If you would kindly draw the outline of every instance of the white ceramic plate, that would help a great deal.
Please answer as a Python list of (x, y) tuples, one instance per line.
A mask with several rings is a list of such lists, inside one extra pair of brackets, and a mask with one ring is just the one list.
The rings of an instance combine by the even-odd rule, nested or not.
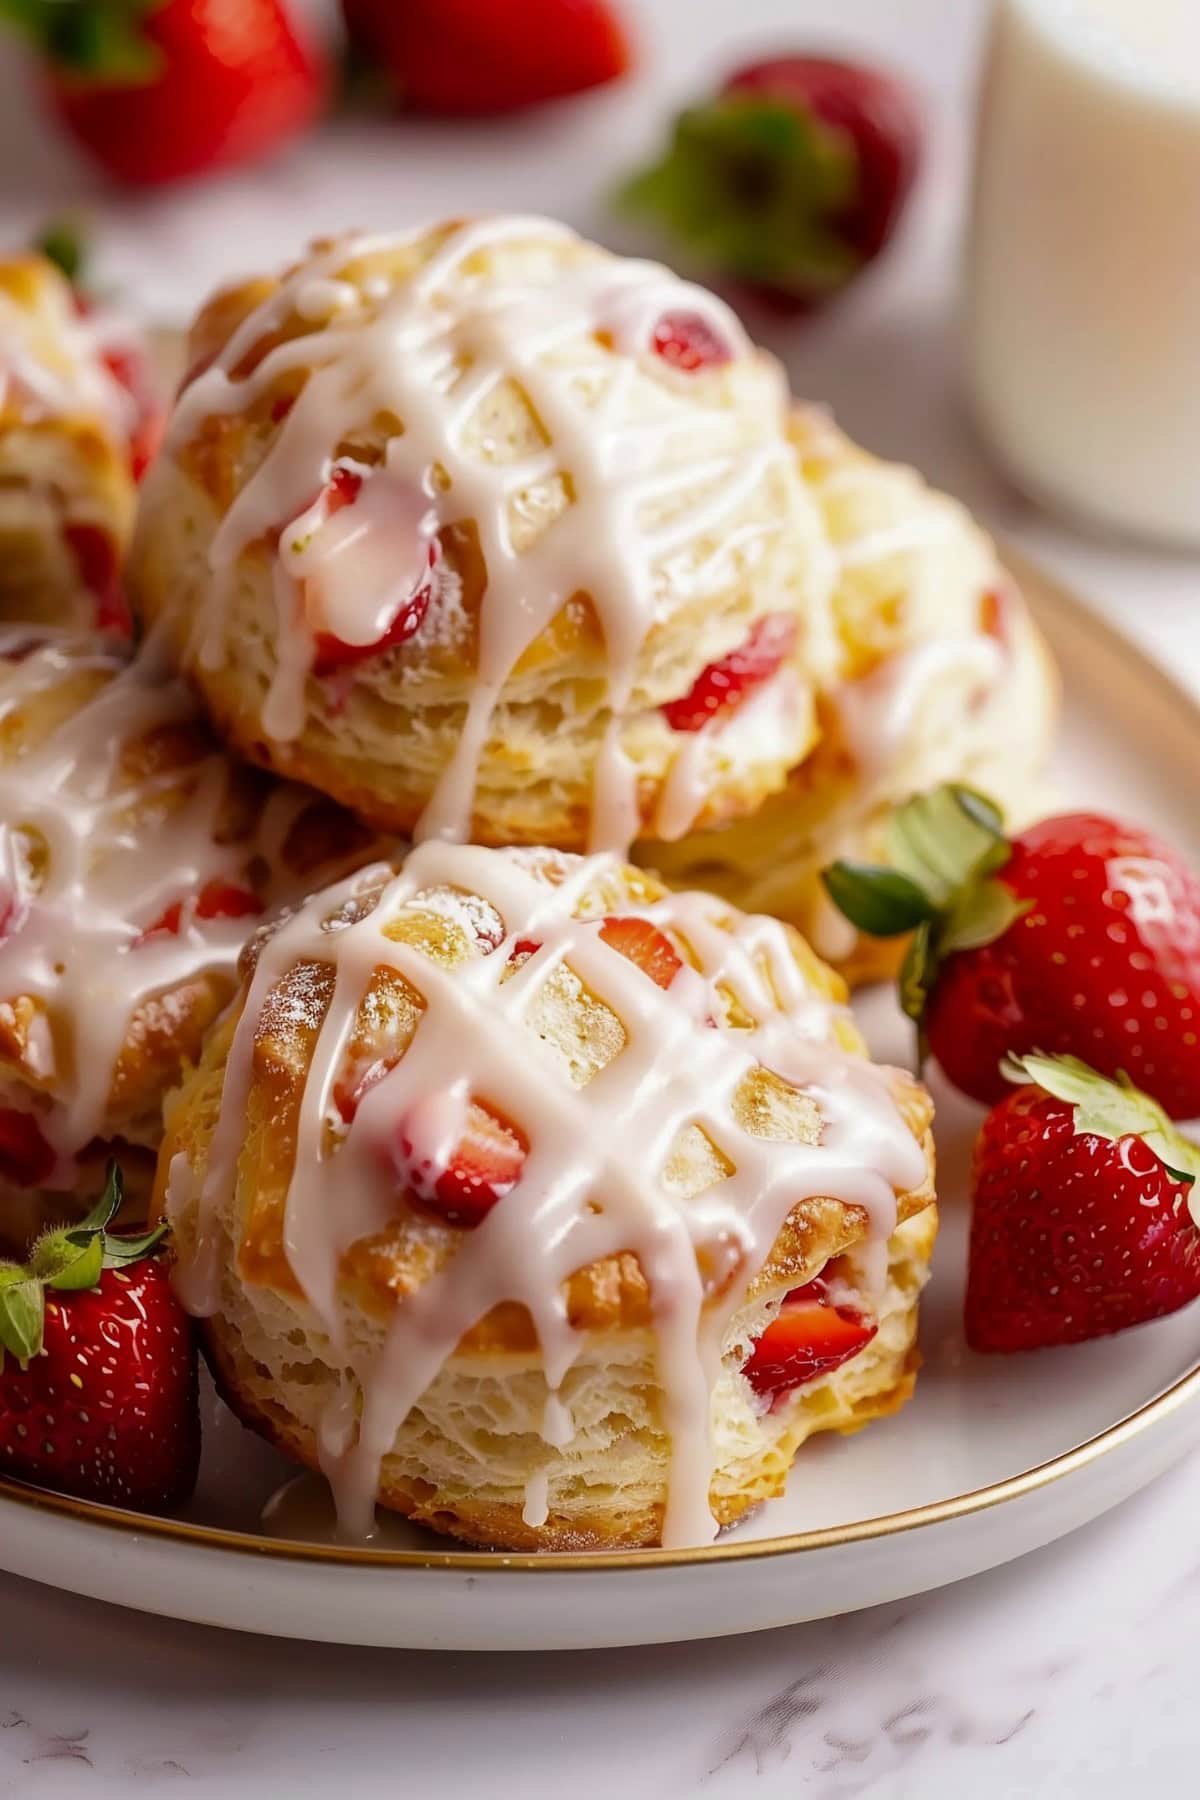
[[(787, 1494), (710, 1548), (672, 1553), (512, 1556), (460, 1551), (397, 1521), (370, 1552), (332, 1546), (320, 1484), (293, 1471), (210, 1399), (201, 1485), (186, 1520), (147, 1520), (0, 1482), (0, 1567), (74, 1591), (191, 1620), (308, 1639), (419, 1648), (544, 1649), (626, 1645), (737, 1633), (840, 1613), (922, 1591), (1004, 1562), (1092, 1519), (1148, 1482), (1200, 1438), (1200, 1336), (1196, 1309), (1115, 1339), (1030, 1357), (985, 1359), (966, 1353), (960, 1335), (965, 1171), (978, 1111), (939, 1088), (938, 1139), (944, 1233), (923, 1314), (924, 1368), (915, 1400), (903, 1414), (852, 1439), (818, 1439), (802, 1451)], [(1135, 651), (1045, 577), (1021, 565), (1019, 574), (1067, 677), (1066, 718), (1057, 774), (1060, 796), (1128, 814), (1156, 827), (1200, 863), (1193, 776), (1200, 754), (1200, 709)], [(899, 1061), (909, 1053), (907, 1030), (887, 995), (875, 992), (861, 1006), (876, 1051)]]

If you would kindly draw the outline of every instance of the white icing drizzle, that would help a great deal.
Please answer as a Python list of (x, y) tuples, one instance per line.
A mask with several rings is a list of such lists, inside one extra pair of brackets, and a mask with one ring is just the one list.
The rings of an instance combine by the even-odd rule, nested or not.
[[(332, 871), (315, 870), (308, 884), (282, 870), (280, 853), (288, 832), (315, 796), (282, 784), (269, 795), (250, 840), (229, 841), (224, 826), (233, 764), (215, 746), (189, 761), (136, 776), (122, 765), (122, 757), (149, 732), (199, 729), (196, 710), (182, 683), (168, 679), (163, 657), (152, 642), (132, 664), (101, 638), (8, 626), (0, 631), (0, 728), (41, 695), (88, 670), (106, 677), (99, 691), (36, 746), (0, 764), (0, 883), (6, 919), (0, 938), (0, 999), (30, 996), (44, 1008), (28, 1065), (56, 1102), (37, 1118), (59, 1161), (51, 1183), (70, 1186), (73, 1158), (102, 1133), (114, 1069), (135, 1014), (144, 1003), (206, 973), (234, 979), (238, 956), (255, 919), (195, 916), (195, 900), (210, 881), (248, 888), (247, 868), (262, 861), (266, 882), (258, 889), (264, 908), (300, 897)], [(178, 902), (179, 929), (148, 931)], [(21, 1105), (22, 1085), (14, 1081), (4, 1098)]]
[[(653, 326), (667, 312), (698, 314), (738, 358), (751, 354), (743, 329), (723, 302), (656, 265), (595, 254), (564, 261), (551, 282), (540, 284), (472, 273), (473, 258), (503, 245), (574, 246), (574, 233), (542, 218), (493, 217), (456, 226), (426, 262), (392, 289), (337, 279), (348, 264), (419, 238), (348, 237), (303, 265), (237, 329), (217, 360), (180, 398), (168, 445), (178, 449), (207, 417), (243, 409), (291, 370), (308, 377), (263, 461), (236, 496), (210, 544), (211, 586), (189, 653), (210, 669), (224, 657), (240, 557), (248, 545), (284, 528), (275, 566), (278, 666), (261, 720), (268, 735), (284, 742), (303, 730), (318, 610), (351, 645), (375, 643), (422, 578), (422, 551), (444, 522), (473, 519), (488, 574), (480, 616), (477, 678), (456, 750), (430, 799), (416, 837), (467, 838), (478, 765), (502, 691), (519, 658), (575, 593), (591, 595), (606, 645), (609, 722), (593, 773), (593, 847), (624, 847), (639, 828), (636, 771), (620, 744), (643, 645), (670, 592), (674, 606), (722, 589), (734, 549), (750, 562), (807, 501), (785, 433), (786, 392), (777, 370), (765, 400), (761, 437), (750, 444), (731, 409), (701, 404), (693, 376), (678, 373), (688, 403), (647, 416), (628, 405), (639, 368), (671, 381), (651, 349)], [(402, 419), (404, 432), (388, 441), (384, 469), (369, 478), (399, 505), (385, 550), (372, 552), (347, 522), (322, 525), (321, 493), (330, 476), (332, 447), (383, 413)], [(549, 442), (516, 463), (487, 463), (463, 439), (481, 403), (510, 378), (522, 387)], [(570, 480), (571, 504), (530, 547), (513, 544), (509, 509), (517, 495), (564, 472)], [(687, 828), (704, 800), (698, 752), (689, 754), (664, 806), (673, 833)], [(251, 375), (233, 374), (252, 347), (293, 312), (322, 324), (269, 350)], [(736, 524), (738, 509), (775, 474), (791, 495), (760, 522)], [(833, 565), (812, 522), (814, 614), (826, 600)], [(680, 572), (680, 552), (723, 530), (725, 542), (690, 573)], [(656, 524), (645, 518), (654, 503), (692, 491), (687, 506)], [(704, 449), (681, 463), (677, 452), (693, 438)]]
[[(729, 1323), (796, 1203), (825, 1195), (865, 1209), (872, 1240), (885, 1241), (896, 1224), (897, 1195), (924, 1182), (925, 1158), (897, 1111), (891, 1074), (840, 1048), (830, 1034), (839, 1009), (812, 993), (778, 921), (737, 915), (708, 895), (686, 894), (617, 909), (666, 928), (691, 955), (665, 992), (599, 935), (604, 915), (576, 918), (586, 894), (619, 866), (606, 856), (556, 859), (553, 882), (528, 855), (428, 842), (413, 852), (398, 874), (375, 868), (311, 901), (263, 946), (228, 1057), (220, 1112), (196, 1208), (193, 1248), (178, 1274), (185, 1303), (201, 1316), (218, 1308), (222, 1236), (236, 1178), (256, 1029), (269, 993), (286, 972), (311, 960), (334, 967), (334, 990), (308, 1065), (283, 1229), (287, 1261), (343, 1372), (338, 1398), (320, 1426), (321, 1455), (347, 1535), (370, 1536), (380, 1468), (401, 1424), (465, 1333), (502, 1300), (523, 1303), (535, 1323), (549, 1394), (541, 1435), (552, 1445), (568, 1443), (572, 1426), (557, 1392), (583, 1344), (565, 1314), (561, 1288), (572, 1272), (625, 1251), (635, 1253), (650, 1288), (663, 1414), (673, 1453), (662, 1541), (677, 1544), (711, 1540), (709, 1409)], [(400, 1203), (391, 1145), (416, 1122), (426, 1150), (441, 1167), (472, 1095), (515, 1123), (529, 1145), (519, 1178), (437, 1274), (395, 1308), (378, 1352), (356, 1353), (348, 1338), (337, 1285), (341, 1259), (353, 1244), (384, 1229)], [(362, 995), (378, 967), (396, 969), (426, 1002), (407, 1052), (363, 1097), (345, 1135), (329, 1136), (333, 1089)], [(530, 1006), (563, 962), (623, 1022), (622, 1050), (579, 1089), (527, 1022)], [(400, 912), (447, 888), (481, 897), (504, 924), (451, 969), (384, 931)], [(737, 1121), (733, 1096), (748, 1076), (764, 1065), (812, 1098), (824, 1120), (816, 1146), (758, 1137)], [(662, 1174), (679, 1133), (692, 1124), (706, 1134), (733, 1172), (687, 1200), (670, 1189)], [(726, 986), (754, 1020), (752, 1029), (716, 1029)], [(172, 1205), (187, 1204), (190, 1173), (171, 1168)], [(380, 898), (363, 917), (338, 909), (376, 890)], [(513, 970), (511, 952), (521, 939), (541, 947)], [(541, 1516), (544, 1496), (536, 1483), (527, 1497), (527, 1517)], [(723, 1276), (706, 1292), (701, 1263)]]
[(92, 412), (122, 439), (130, 437), (137, 420), (137, 403), (101, 360), (101, 349), (116, 336), (116, 325), (106, 314), (89, 317), (76, 313), (65, 290), (60, 294), (55, 290), (39, 298), (40, 310), (53, 309), (54, 317), (42, 326), (53, 346), (59, 366), (54, 366), (37, 353), (37, 331), (31, 311), (0, 290), (0, 412), (10, 406), (28, 421), (75, 418)]

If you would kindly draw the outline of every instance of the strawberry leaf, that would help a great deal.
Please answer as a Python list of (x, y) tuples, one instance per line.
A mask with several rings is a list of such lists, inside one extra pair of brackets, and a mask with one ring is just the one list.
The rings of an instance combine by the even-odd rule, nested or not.
[(969, 888), (956, 903), (945, 921), (938, 940), (938, 952), (940, 959), (958, 951), (979, 948), (996, 940), (1017, 920), (1030, 910), (1032, 902), (1028, 900), (1019, 901), (1003, 883), (989, 879)]
[(107, 1236), (103, 1245), (103, 1268), (122, 1267), (140, 1260), (149, 1254), (165, 1240), (169, 1228), (165, 1220), (153, 1229), (139, 1236)]
[(961, 784), (946, 784), (914, 797), (893, 812), (888, 826), (886, 866), (837, 861), (822, 873), (822, 880), (831, 898), (853, 925), (872, 936), (885, 938), (914, 932), (899, 975), (901, 1009), (917, 1023), (920, 1061), (925, 1055), (922, 1021), (942, 960), (957, 952), (978, 948), (997, 940), (1029, 907), (994, 876), (1008, 862), (1012, 849), (1004, 834), (1001, 812), (987, 797)]
[(893, 812), (888, 827), (888, 858), (890, 865), (906, 874), (928, 897), (933, 909), (947, 910), (961, 891), (1004, 865), (1010, 853), (999, 815), (991, 802), (960, 784), (947, 784), (914, 797)]
[(0, 1363), (6, 1350), (23, 1363), (39, 1354), (42, 1347), (44, 1320), (43, 1288), (41, 1282), (29, 1275), (20, 1265), (10, 1263), (0, 1265)]
[(1190, 1184), (1189, 1208), (1196, 1223), (1200, 1227), (1200, 1193), (1195, 1186), (1200, 1175), (1200, 1146), (1183, 1136), (1157, 1101), (1139, 1089), (1122, 1073), (1115, 1081), (1103, 1076), (1075, 1057), (1033, 1054), (1005, 1059), (1000, 1068), (1008, 1079), (1021, 1084), (1029, 1083), (1074, 1106), (1074, 1130), (1114, 1141), (1133, 1135), (1140, 1138), (1175, 1179)]
[(914, 881), (897, 869), (845, 860), (839, 860), (822, 872), (822, 882), (839, 910), (860, 930), (872, 936), (884, 938), (908, 933), (934, 916), (930, 901)]

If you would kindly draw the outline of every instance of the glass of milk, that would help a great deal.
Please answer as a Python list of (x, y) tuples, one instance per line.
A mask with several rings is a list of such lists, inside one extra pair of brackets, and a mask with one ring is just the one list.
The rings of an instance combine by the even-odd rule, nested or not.
[(968, 258), (966, 334), (969, 377), (979, 424), (1001, 461), (1031, 495), (1110, 528), (1200, 548), (1200, 0), (998, 0), (984, 73)]

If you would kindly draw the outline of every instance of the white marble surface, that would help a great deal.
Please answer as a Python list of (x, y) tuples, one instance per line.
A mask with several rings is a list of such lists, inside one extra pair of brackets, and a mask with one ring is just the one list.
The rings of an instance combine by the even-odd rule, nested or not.
[[(1195, 1792), (1199, 1465), (1193, 1460), (1105, 1520), (1024, 1562), (923, 1599), (832, 1622), (709, 1645), (561, 1657), (452, 1657), (306, 1647), (177, 1626), (0, 1578), (0, 1800), (163, 1794), (469, 1797), (734, 1796), (871, 1796), (883, 1800), (984, 1800)], [(954, 294), (970, 76), (985, 8), (982, 0), (821, 0), (644, 0), (645, 73), (625, 89), (499, 131), (339, 125), (276, 168), (169, 199), (116, 201), (88, 183), (67, 153), (37, 135), (17, 70), (0, 56), (0, 230), (7, 239), (88, 190), (102, 230), (103, 270), (159, 314), (178, 314), (220, 272), (284, 253), (323, 223), (385, 222), (479, 204), (558, 211), (589, 230), (605, 226), (599, 190), (646, 144), (671, 95), (688, 93), (747, 50), (785, 41), (866, 44), (912, 72), (935, 109), (935, 149), (918, 205), (887, 269), (824, 323), (769, 333), (804, 394), (832, 402), (848, 427), (880, 451), (909, 458), (1058, 570), (1200, 692), (1200, 563), (1084, 539), (1036, 512), (990, 469), (972, 436), (955, 377)]]

